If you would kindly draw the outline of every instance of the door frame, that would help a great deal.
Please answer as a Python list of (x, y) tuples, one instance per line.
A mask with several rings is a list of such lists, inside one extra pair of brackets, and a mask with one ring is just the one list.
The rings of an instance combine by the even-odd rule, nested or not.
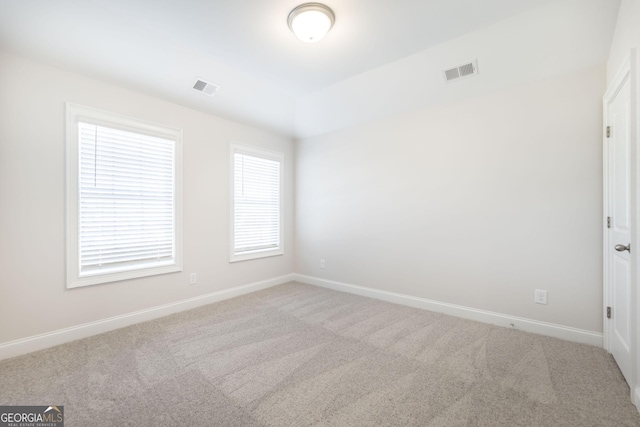
[(639, 188), (640, 178), (638, 167), (640, 163), (638, 156), (638, 128), (640, 120), (638, 116), (638, 72), (636, 50), (631, 48), (630, 53), (615, 77), (608, 85), (603, 100), (603, 254), (603, 342), (605, 350), (611, 352), (611, 337), (613, 324), (608, 320), (606, 312), (613, 299), (612, 294), (613, 289), (610, 280), (612, 255), (610, 250), (613, 244), (610, 240), (607, 224), (607, 217), (610, 211), (609, 200), (609, 160), (606, 131), (608, 124), (609, 106), (626, 82), (630, 80), (630, 176), (631, 238), (630, 264), (631, 268), (631, 289), (632, 301), (630, 313), (631, 337), (631, 372), (629, 386), (632, 401), (640, 412), (640, 343), (638, 339), (638, 314), (640, 306), (640, 295), (638, 291), (638, 284), (640, 261), (640, 222), (638, 217), (640, 198)]

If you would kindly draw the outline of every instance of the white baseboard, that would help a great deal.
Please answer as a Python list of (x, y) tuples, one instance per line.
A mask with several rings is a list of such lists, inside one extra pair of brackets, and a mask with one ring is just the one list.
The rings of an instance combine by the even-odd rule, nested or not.
[[(63, 329), (0, 344), (0, 360), (18, 356), (146, 321), (257, 291), (289, 282), (294, 280), (300, 282), (400, 304), (500, 326), (509, 327), (513, 324), (516, 329), (602, 347), (603, 343), (603, 334), (595, 332), (492, 312), (386, 291), (338, 282), (315, 277), (292, 273), (287, 275), (219, 291), (180, 301)], [(640, 387), (635, 390), (635, 402), (640, 411)]]
[(0, 344), (0, 360), (18, 356), (113, 330), (187, 310), (279, 285), (294, 280), (294, 274), (289, 274), (283, 276), (222, 290), (188, 299), (155, 307), (71, 327)]
[(640, 386), (636, 387), (635, 388), (634, 393), (632, 397), (632, 401), (636, 407), (639, 412), (640, 412)]
[(427, 299), (393, 292), (385, 291), (299, 274), (294, 274), (296, 281), (300, 282), (386, 301), (454, 316), (510, 328), (512, 324), (516, 329), (575, 342), (603, 347), (603, 334), (601, 333), (523, 318), (447, 303)]

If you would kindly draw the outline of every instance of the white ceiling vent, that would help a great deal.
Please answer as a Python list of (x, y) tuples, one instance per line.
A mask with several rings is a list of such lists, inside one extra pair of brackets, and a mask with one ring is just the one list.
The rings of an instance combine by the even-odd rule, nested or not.
[(219, 86), (212, 83), (206, 81), (200, 78), (197, 78), (195, 84), (194, 82), (193, 89), (194, 89), (205, 94), (209, 96), (213, 96), (218, 90)]
[(443, 71), (443, 76), (446, 83), (451, 82), (463, 79), (464, 78), (470, 77), (478, 74), (477, 60), (449, 69)]

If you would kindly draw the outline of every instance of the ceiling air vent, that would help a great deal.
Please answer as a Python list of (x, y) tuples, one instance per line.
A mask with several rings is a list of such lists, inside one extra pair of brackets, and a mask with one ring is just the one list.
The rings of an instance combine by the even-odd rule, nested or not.
[(478, 74), (477, 60), (449, 69), (443, 71), (443, 76), (446, 83), (451, 82), (463, 79), (464, 78), (473, 76)]
[(209, 96), (213, 96), (218, 90), (219, 86), (201, 79), (197, 77), (195, 84), (193, 85), (193, 89), (194, 89), (205, 94)]

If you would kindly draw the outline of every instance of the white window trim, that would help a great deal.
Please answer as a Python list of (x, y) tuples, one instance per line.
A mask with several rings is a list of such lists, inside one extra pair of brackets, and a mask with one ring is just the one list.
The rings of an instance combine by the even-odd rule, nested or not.
[[(284, 188), (285, 158), (284, 153), (265, 149), (238, 143), (232, 141), (230, 144), (229, 181), (230, 219), (230, 243), (229, 247), (230, 259), (230, 263), (261, 258), (284, 255), (284, 201), (285, 197)], [(234, 210), (235, 206), (234, 193), (234, 154), (237, 152), (272, 159), (280, 162), (280, 196), (279, 205), (280, 213), (279, 236), (280, 244), (278, 248), (274, 249), (263, 250), (236, 255), (234, 250), (235, 246), (234, 219)]]
[[(168, 127), (117, 114), (70, 103), (66, 103), (66, 212), (66, 240), (67, 288), (75, 288), (136, 278), (181, 271), (183, 262), (182, 227), (182, 130)], [(79, 178), (78, 174), (79, 162), (79, 137), (77, 124), (80, 120), (84, 122), (116, 128), (175, 140), (175, 195), (174, 199), (175, 225), (175, 260), (173, 264), (155, 267), (142, 268), (118, 272), (80, 276), (79, 265), (79, 248), (78, 223), (79, 219), (78, 198)]]

